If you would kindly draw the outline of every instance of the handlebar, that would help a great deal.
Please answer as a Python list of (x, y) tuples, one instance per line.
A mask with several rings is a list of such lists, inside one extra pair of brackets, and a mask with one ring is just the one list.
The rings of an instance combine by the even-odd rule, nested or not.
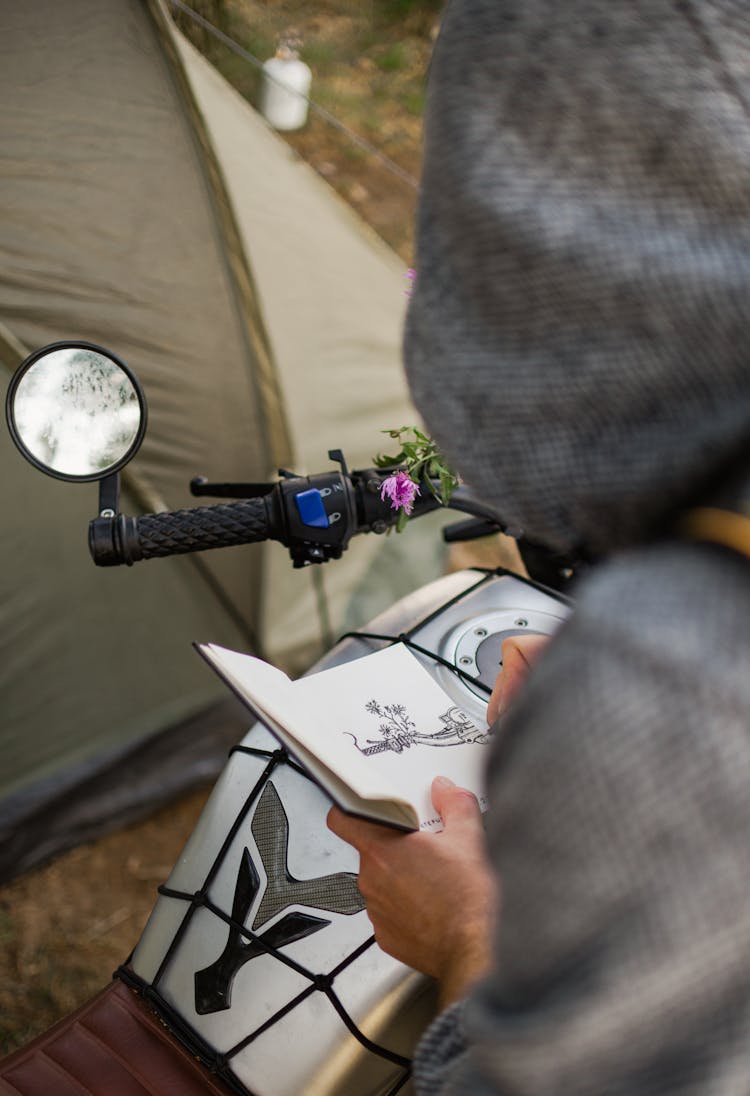
[[(282, 471), (279, 482), (259, 484), (208, 484), (198, 478), (190, 486), (195, 495), (249, 496), (237, 501), (133, 517), (106, 510), (89, 524), (89, 547), (94, 562), (99, 566), (129, 565), (142, 560), (275, 539), (287, 547), (295, 567), (340, 558), (353, 535), (366, 532), (384, 533), (398, 522), (398, 512), (380, 497), (383, 481), (397, 469), (370, 468), (349, 473), (341, 451), (333, 450), (328, 456), (340, 464), (340, 470), (304, 477)], [(508, 528), (495, 510), (480, 501), (466, 487), (458, 487), (447, 505), (472, 517), (444, 530), (444, 538), (451, 542), (502, 531), (516, 538), (530, 574), (544, 583), (563, 590), (572, 575), (572, 562), (526, 542), (521, 531)], [(427, 481), (414, 505), (412, 518), (433, 511), (442, 505)]]
[[(366, 469), (349, 474), (342, 453), (332, 450), (329, 456), (339, 462), (342, 469), (302, 478), (286, 471), (277, 483), (255, 484), (207, 484), (198, 478), (190, 485), (194, 494), (249, 495), (244, 500), (131, 518), (108, 509), (90, 523), (89, 544), (94, 562), (101, 566), (130, 565), (140, 560), (275, 539), (288, 547), (295, 567), (341, 557), (353, 535), (364, 532), (382, 533), (397, 522), (398, 515), (381, 496), (382, 483), (393, 470)], [(436, 508), (440, 503), (428, 492), (415, 508), (420, 514)]]

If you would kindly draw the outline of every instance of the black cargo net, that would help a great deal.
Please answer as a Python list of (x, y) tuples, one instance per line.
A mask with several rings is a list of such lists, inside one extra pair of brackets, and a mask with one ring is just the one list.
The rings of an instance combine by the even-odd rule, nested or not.
[[(299, 913), (288, 914), (263, 932), (254, 929), (270, 918), (256, 915), (251, 928), (244, 921), (259, 889), (257, 872), (246, 848), (239, 867), (232, 909), (229, 913), (212, 900), (209, 892), (249, 814), (256, 807), (252, 822), (253, 836), (266, 864), (262, 849), (273, 842), (273, 833), (288, 823), (271, 778), (279, 766), (289, 766), (306, 779), (312, 779), (283, 748), (271, 751), (238, 744), (230, 751), (263, 759), (266, 764), (233, 822), (199, 889), (191, 893), (162, 885), (158, 887), (159, 895), (186, 903), (187, 909), (149, 985), (126, 964), (118, 969), (117, 976), (137, 990), (163, 1018), (169, 1028), (208, 1069), (240, 1096), (254, 1096), (232, 1071), (232, 1059), (316, 992), (325, 996), (351, 1035), (370, 1053), (398, 1067), (398, 1073), (389, 1088), (380, 1090), (384, 1096), (396, 1096), (411, 1076), (411, 1060), (369, 1039), (358, 1027), (334, 989), (335, 979), (376, 942), (371, 935), (331, 970), (324, 972), (311, 971), (279, 949), (330, 924), (328, 920)], [(160, 988), (198, 909), (205, 909), (227, 925), (229, 932), (224, 951), (211, 966), (195, 973), (197, 1013), (202, 1014), (229, 1008), (232, 978), (246, 961), (266, 953), (301, 976), (309, 983), (294, 997), (229, 1049), (220, 1053), (207, 1042), (162, 995)], [(483, 578), (406, 631), (395, 636), (354, 630), (340, 637), (393, 644), (400, 642), (420, 655), (425, 656), (489, 695), (491, 689), (435, 652), (416, 643), (411, 637), (437, 616), (498, 573), (482, 571)], [(309, 887), (312, 883), (326, 882), (324, 893), (317, 891), (311, 909), (352, 914), (365, 907), (360, 896), (358, 905), (348, 880), (356, 881), (351, 872), (312, 881), (295, 880), (282, 869), (283, 887)], [(254, 825), (262, 805), (269, 818), (262, 827)], [(270, 902), (276, 882), (269, 874)], [(293, 896), (297, 904), (304, 904), (304, 893)], [(264, 893), (261, 906), (268, 901)]]

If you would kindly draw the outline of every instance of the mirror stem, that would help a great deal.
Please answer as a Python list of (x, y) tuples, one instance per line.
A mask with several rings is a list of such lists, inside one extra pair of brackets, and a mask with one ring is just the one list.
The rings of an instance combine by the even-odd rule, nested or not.
[(119, 494), (120, 490), (119, 477), (119, 473), (116, 472), (107, 476), (100, 481), (99, 500), (99, 516), (115, 516), (119, 511)]

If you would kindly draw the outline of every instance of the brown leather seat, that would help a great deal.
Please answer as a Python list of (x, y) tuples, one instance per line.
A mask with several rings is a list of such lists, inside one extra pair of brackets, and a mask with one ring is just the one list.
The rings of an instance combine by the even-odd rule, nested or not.
[(220, 1082), (170, 1034), (158, 1017), (136, 993), (120, 981), (114, 981), (96, 997), (28, 1044), (0, 1062), (0, 1095), (5, 1096), (169, 1096), (230, 1096), (230, 1090)]

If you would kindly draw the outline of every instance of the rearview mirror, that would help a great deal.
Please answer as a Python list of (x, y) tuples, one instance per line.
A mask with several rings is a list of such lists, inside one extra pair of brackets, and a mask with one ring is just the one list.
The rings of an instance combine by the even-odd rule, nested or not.
[(147, 414), (145, 398), (138, 380), (129, 368), (111, 352), (91, 343), (65, 341), (45, 346), (28, 357), (17, 369), (11, 381), (6, 400), (6, 415), (11, 435), (19, 450), (35, 467), (59, 479), (82, 482), (102, 479), (121, 469), (137, 452), (145, 433)]

